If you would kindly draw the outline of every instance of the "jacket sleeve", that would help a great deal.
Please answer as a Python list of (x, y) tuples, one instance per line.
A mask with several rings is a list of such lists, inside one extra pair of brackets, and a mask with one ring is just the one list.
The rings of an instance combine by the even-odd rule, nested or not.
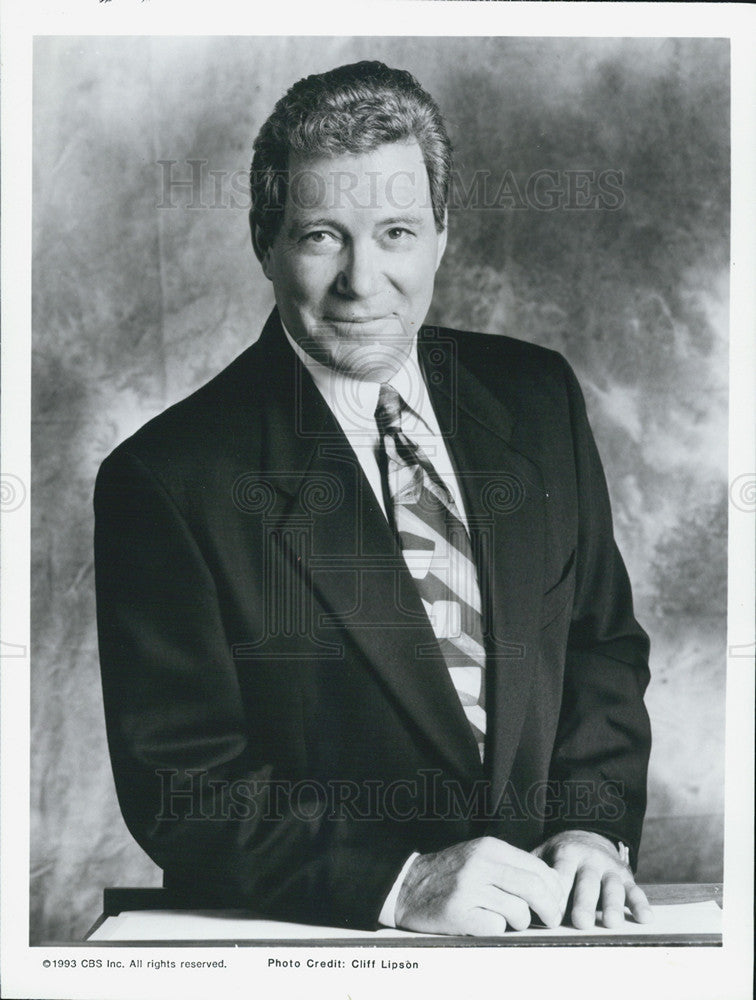
[(637, 867), (637, 855), (646, 803), (646, 779), (651, 740), (649, 718), (642, 699), (649, 680), (649, 638), (635, 619), (629, 579), (614, 539), (608, 493), (601, 462), (587, 418), (583, 396), (572, 370), (564, 363), (571, 418), (577, 490), (578, 518), (575, 595), (567, 646), (562, 705), (550, 772), (562, 799), (554, 810), (555, 819), (546, 830), (549, 835), (564, 829), (591, 830), (628, 845), (632, 867)]
[(132, 835), (165, 874), (165, 885), (199, 892), (208, 905), (241, 906), (266, 917), (374, 929), (384, 901), (408, 853), (406, 845), (380, 840), (355, 821), (328, 822), (315, 782), (303, 783), (293, 812), (290, 799), (277, 793), (292, 773), (251, 730), (223, 617), (215, 580), (179, 507), (144, 462), (121, 446), (102, 464), (95, 489), (95, 564), (99, 644), (108, 742), (121, 811)]

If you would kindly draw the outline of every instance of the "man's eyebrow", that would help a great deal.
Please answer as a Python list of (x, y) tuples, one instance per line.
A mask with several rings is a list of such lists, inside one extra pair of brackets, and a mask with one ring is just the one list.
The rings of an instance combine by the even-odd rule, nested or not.
[[(310, 218), (303, 215), (292, 219), (286, 229), (287, 234), (291, 237), (298, 232), (308, 229), (323, 227), (342, 231), (343, 225), (336, 219), (326, 216), (321, 216)], [(403, 225), (421, 229), (426, 223), (422, 216), (412, 214), (406, 214), (379, 219), (374, 226), (374, 230), (386, 227)]]
[(424, 224), (424, 220), (421, 216), (413, 215), (401, 215), (380, 220), (376, 225), (376, 226), (409, 225), (416, 227), (420, 227)]
[(328, 227), (336, 229), (341, 228), (338, 222), (332, 218), (323, 216), (314, 218), (304, 217), (294, 217), (287, 228), (289, 234), (306, 229), (321, 227)]

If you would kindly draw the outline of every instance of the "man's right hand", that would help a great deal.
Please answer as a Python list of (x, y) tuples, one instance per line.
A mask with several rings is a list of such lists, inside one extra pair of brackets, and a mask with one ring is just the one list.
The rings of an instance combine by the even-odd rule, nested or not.
[(531, 910), (548, 928), (560, 925), (566, 908), (567, 892), (559, 875), (538, 858), (497, 838), (484, 837), (476, 840), (460, 843), (435, 853), (418, 856), (405, 876), (396, 904), (396, 927), (428, 933), (487, 936), (501, 935), (508, 927), (520, 931), (531, 924)]

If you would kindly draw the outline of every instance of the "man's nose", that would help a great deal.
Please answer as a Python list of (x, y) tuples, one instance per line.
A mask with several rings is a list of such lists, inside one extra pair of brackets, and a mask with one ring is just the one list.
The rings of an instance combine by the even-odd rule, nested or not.
[(337, 276), (336, 283), (337, 290), (340, 294), (355, 298), (369, 298), (379, 290), (380, 282), (380, 266), (376, 249), (370, 246), (354, 243), (346, 249), (340, 270)]

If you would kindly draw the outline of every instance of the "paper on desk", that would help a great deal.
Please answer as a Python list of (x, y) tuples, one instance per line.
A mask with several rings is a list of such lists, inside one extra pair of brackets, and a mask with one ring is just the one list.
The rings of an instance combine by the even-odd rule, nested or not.
[(656, 935), (663, 937), (682, 934), (722, 934), (722, 911), (714, 900), (693, 903), (666, 905), (654, 905), (652, 909), (654, 917), (652, 922), (641, 924), (636, 922), (627, 914), (624, 924), (611, 928), (600, 926), (587, 930), (582, 930), (569, 926), (562, 926), (551, 929), (530, 929), (513, 934), (534, 938), (538, 935), (546, 935), (554, 937), (584, 936), (588, 934), (599, 936)]
[[(387, 928), (371, 932), (245, 918), (237, 911), (192, 912), (170, 911), (128, 911), (107, 919), (87, 940), (94, 941), (157, 941), (200, 940), (205, 941), (254, 940), (270, 941), (366, 938), (376, 939), (417, 938), (421, 935), (410, 932)], [(651, 923), (639, 924), (628, 918), (623, 925), (609, 929), (599, 926), (587, 931), (565, 926), (550, 929), (540, 928), (507, 932), (507, 937), (536, 940), (540, 937), (604, 936), (649, 935), (667, 936), (677, 934), (721, 933), (721, 911), (715, 901), (653, 906), (654, 919)]]

